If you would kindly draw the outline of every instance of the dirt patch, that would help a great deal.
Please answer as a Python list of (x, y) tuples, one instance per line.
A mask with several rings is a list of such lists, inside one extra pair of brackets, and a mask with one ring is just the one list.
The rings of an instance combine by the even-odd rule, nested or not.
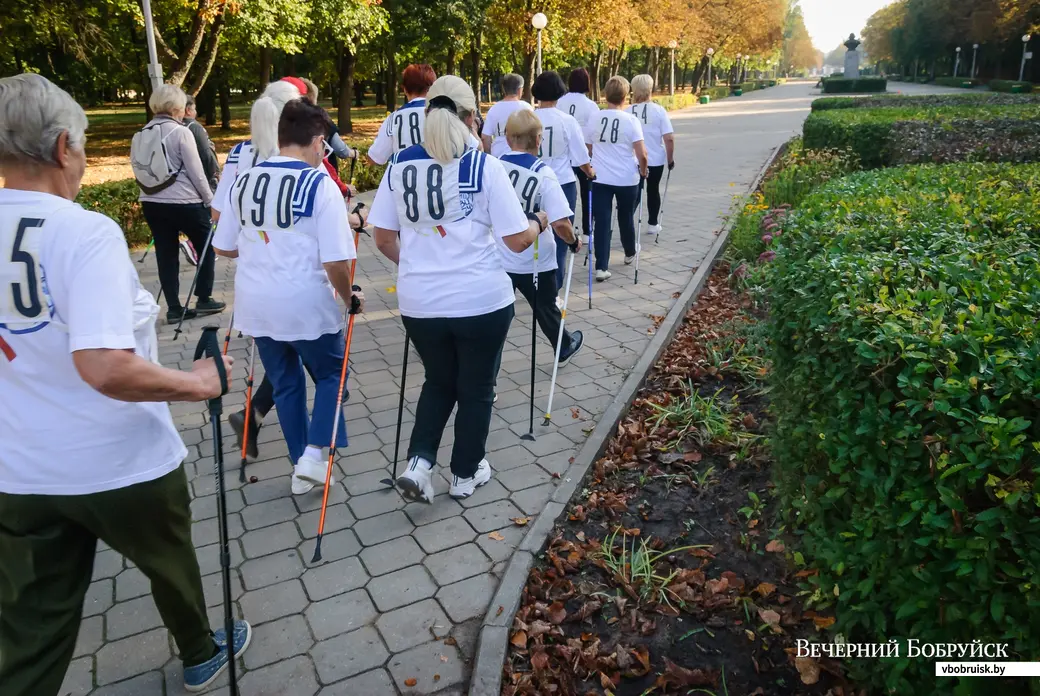
[(759, 313), (748, 296), (730, 287), (728, 267), (716, 269), (607, 447), (551, 534), (550, 543), (531, 570), (513, 626), (501, 693), (506, 696), (544, 694), (713, 694), (724, 695), (855, 694), (836, 662), (795, 658), (795, 640), (824, 640), (817, 632), (833, 623), (833, 618), (802, 610), (800, 582), (813, 571), (798, 568), (803, 559), (789, 552), (772, 497), (768, 443), (769, 406), (758, 326)]

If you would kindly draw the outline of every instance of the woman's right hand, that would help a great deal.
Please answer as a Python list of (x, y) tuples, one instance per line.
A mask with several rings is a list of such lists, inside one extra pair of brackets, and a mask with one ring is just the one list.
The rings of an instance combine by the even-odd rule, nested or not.
[[(209, 357), (194, 361), (191, 372), (197, 379), (199, 383), (197, 401), (207, 400), (221, 396), (222, 390), (220, 379), (214, 360)], [(231, 355), (223, 355), (222, 357), (230, 388), (231, 375), (232, 367), (235, 361)]]

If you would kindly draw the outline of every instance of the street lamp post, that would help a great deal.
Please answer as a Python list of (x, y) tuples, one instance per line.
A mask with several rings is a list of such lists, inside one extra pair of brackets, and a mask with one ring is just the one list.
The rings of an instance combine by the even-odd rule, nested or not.
[(955, 78), (958, 77), (959, 69), (959, 65), (961, 54), (961, 46), (957, 46), (955, 50), (956, 55), (955, 60), (954, 72), (953, 75)]
[(707, 48), (706, 54), (708, 58), (707, 75), (707, 84), (709, 88), (712, 86), (712, 59), (714, 52), (714, 48)]
[(143, 13), (145, 25), (146, 43), (149, 56), (148, 74), (153, 92), (162, 84), (162, 67), (158, 60), (154, 32), (153, 20), (151, 8), (150, 0), (143, 0)]
[(973, 80), (976, 76), (976, 67), (977, 51), (979, 47), (978, 42), (973, 45), (973, 52), (971, 72), (970, 76)]
[(1020, 68), (1019, 80), (1021, 83), (1024, 79), (1024, 72), (1027, 59), (1031, 56), (1027, 51), (1029, 42), (1031, 38), (1031, 34), (1026, 34), (1022, 36), (1023, 48), (1023, 53)]
[(744, 60), (741, 78), (741, 83), (745, 82), (747, 78), (749, 65), (750, 55), (744, 54)]
[(537, 70), (536, 74), (542, 73), (542, 30), (547, 26), (547, 16), (543, 13), (539, 12), (534, 15), (531, 20), (532, 25), (537, 31)]
[(674, 96), (675, 90), (674, 79), (675, 81), (675, 50), (678, 44), (675, 40), (669, 42), (668, 46), (670, 50), (670, 71), (669, 92), (670, 96)]

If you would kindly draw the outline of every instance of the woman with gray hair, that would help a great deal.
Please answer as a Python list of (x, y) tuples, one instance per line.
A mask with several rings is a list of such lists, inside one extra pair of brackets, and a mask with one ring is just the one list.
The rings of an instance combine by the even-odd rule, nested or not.
[(632, 105), (626, 110), (640, 121), (643, 131), (648, 163), (648, 175), (646, 182), (648, 217), (647, 233), (652, 236), (662, 231), (659, 218), (662, 203), (660, 187), (666, 164), (670, 172), (674, 167), (674, 130), (666, 110), (660, 105), (651, 101), (654, 82), (652, 77), (646, 73), (632, 78)]
[[(75, 651), (84, 599), (89, 587), (99, 538), (131, 561), (150, 580), (153, 599), (178, 648), (187, 691), (201, 691), (213, 683), (227, 666), (227, 633), (211, 632), (198, 562), (192, 542), (192, 517), (184, 460), (187, 452), (171, 417), (168, 401), (198, 402), (221, 395), (221, 384), (213, 359), (197, 361), (189, 373), (162, 367), (156, 361), (155, 319), (159, 310), (150, 293), (142, 288), (121, 230), (113, 220), (74, 204), (85, 168), (85, 113), (68, 94), (38, 74), (0, 78), (0, 174), (7, 180), (0, 192), (0, 244), (11, 256), (0, 300), (0, 536), (0, 691), (6, 696), (56, 696)], [(248, 645), (252, 629), (241, 620), (233, 628), (233, 648), (239, 654)]]
[(183, 310), (179, 296), (179, 240), (181, 232), (187, 236), (198, 254), (204, 249), (211, 229), (210, 207), (214, 194), (210, 187), (193, 134), (182, 122), (185, 113), (186, 95), (177, 85), (165, 84), (154, 90), (149, 100), (154, 117), (143, 130), (158, 129), (170, 171), (174, 174), (173, 178), (159, 190), (142, 188), (140, 198), (144, 217), (151, 230), (155, 244), (155, 255), (162, 292), (166, 299), (168, 323), (179, 322), (183, 311), (186, 318), (216, 313), (225, 309), (225, 303), (214, 300), (211, 296), (214, 276), (214, 251), (208, 248), (204, 257), (200, 258), (195, 293), (198, 299), (194, 309)]

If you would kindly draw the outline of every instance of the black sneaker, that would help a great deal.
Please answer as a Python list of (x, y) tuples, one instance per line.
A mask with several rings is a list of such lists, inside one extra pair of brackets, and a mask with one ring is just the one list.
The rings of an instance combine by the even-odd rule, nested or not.
[[(254, 460), (258, 459), (258, 451), (257, 438), (259, 427), (255, 414), (250, 418), (249, 429), (249, 436), (246, 448), (247, 458)], [(245, 417), (245, 410), (229, 414), (228, 421), (236, 436), (238, 452), (241, 452)]]
[(559, 364), (562, 365), (566, 363), (573, 355), (579, 351), (583, 344), (583, 333), (579, 330), (571, 332), (569, 345), (566, 350), (562, 351), (559, 360)]
[(226, 303), (214, 300), (210, 297), (205, 299), (200, 299), (196, 302), (195, 309), (198, 316), (204, 316), (222, 312), (226, 307)]
[(196, 310), (190, 308), (185, 311), (181, 308), (175, 308), (173, 309), (168, 309), (166, 316), (166, 320), (168, 324), (176, 324), (180, 322), (183, 313), (185, 321), (195, 318), (197, 314)]

